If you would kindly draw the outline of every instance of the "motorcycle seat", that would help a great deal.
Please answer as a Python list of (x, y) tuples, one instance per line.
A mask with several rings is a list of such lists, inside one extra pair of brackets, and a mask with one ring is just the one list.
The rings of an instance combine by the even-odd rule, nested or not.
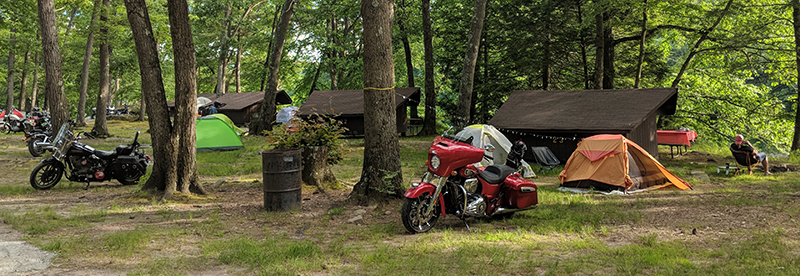
[(109, 159), (113, 157), (117, 154), (116, 150), (107, 151), (103, 150), (95, 150), (94, 154), (98, 157), (102, 159)]
[(508, 176), (516, 171), (515, 169), (509, 166), (505, 165), (493, 165), (488, 167), (483, 171), (479, 173), (480, 177), (487, 181), (490, 184), (499, 184), (503, 182)]

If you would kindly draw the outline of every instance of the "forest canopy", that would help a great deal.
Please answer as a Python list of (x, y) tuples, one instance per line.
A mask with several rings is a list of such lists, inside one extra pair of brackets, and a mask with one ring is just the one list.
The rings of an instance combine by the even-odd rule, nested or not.
[[(597, 0), (501, 0), (488, 2), (474, 79), (472, 122), (486, 123), (514, 90), (552, 89), (556, 90), (679, 87), (678, 110), (675, 115), (660, 117), (659, 129), (691, 128), (701, 134), (700, 138), (725, 144), (740, 132), (766, 152), (787, 152), (792, 148), (797, 105), (797, 71), (794, 8), (795, 1), (741, 0)], [(188, 2), (196, 55), (198, 93), (226, 93), (263, 91), (268, 69), (266, 65), (282, 0), (197, 0)], [(287, 91), (299, 106), (312, 90), (363, 89), (363, 46), (360, 3), (353, 0), (298, 1), (284, 48), (279, 88)], [(65, 90), (73, 118), (77, 113), (81, 72), (88, 34), (94, 33), (96, 40), (108, 41), (110, 48), (111, 103), (138, 107), (142, 93), (136, 54), (123, 0), (111, 0), (108, 22), (91, 25), (95, 0), (59, 0), (56, 5)], [(0, 52), (3, 57), (0, 79), (13, 82), (14, 107), (19, 107), (20, 90), (25, 89), (25, 103), (32, 103), (32, 89), (44, 89), (43, 71), (36, 58), (41, 50), (35, 0), (13, 0), (0, 3)], [(439, 121), (453, 123), (473, 2), (462, 0), (431, 0), (434, 70)], [(422, 0), (395, 0), (393, 43), (396, 87), (424, 84)], [(166, 0), (147, 0), (150, 16), (159, 51), (167, 97), (171, 100), (174, 94), (174, 65)], [(98, 46), (92, 48), (87, 102), (95, 103), (98, 92)], [(107, 38), (98, 33), (99, 24), (108, 24)], [(43, 107), (44, 93), (37, 93), (36, 104)], [(406, 55), (411, 55), (411, 75), (406, 65)], [(421, 117), (426, 107), (423, 103), (417, 111)], [(8, 95), (0, 92), (0, 99), (5, 103)], [(403, 44), (405, 38), (410, 43), (407, 51)]]

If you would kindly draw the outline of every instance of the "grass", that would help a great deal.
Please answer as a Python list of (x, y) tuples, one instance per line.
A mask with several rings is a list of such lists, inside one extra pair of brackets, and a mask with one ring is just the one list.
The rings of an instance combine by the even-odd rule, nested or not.
[[(85, 192), (83, 184), (64, 181), (48, 192), (35, 191), (25, 182), (27, 165), (33, 166), (38, 160), (24, 156), (28, 152), (14, 142), (18, 137), (0, 135), (0, 142), (5, 142), (0, 158), (26, 158), (22, 167), (10, 169), (12, 175), (20, 174), (15, 183), (0, 181), (0, 218), (27, 235), (26, 240), (46, 250), (59, 253), (54, 263), (66, 266), (78, 265), (96, 269), (115, 269), (131, 275), (195, 275), (199, 274), (266, 275), (441, 275), (445, 274), (504, 275), (800, 275), (799, 231), (800, 201), (796, 195), (800, 188), (800, 173), (780, 173), (767, 177), (760, 175), (717, 175), (715, 164), (695, 163), (662, 158), (668, 168), (694, 185), (695, 191), (660, 191), (622, 196), (565, 193), (549, 185), (539, 186), (539, 206), (504, 220), (467, 219), (473, 232), (468, 232), (459, 219), (447, 215), (429, 234), (407, 235), (397, 215), (401, 201), (392, 201), (363, 214), (364, 220), (356, 224), (345, 222), (353, 216), (351, 206), (336, 204), (318, 213), (271, 213), (243, 208), (216, 206), (217, 198), (179, 195), (168, 203), (154, 200), (153, 195), (136, 187), (95, 186)], [(235, 177), (241, 179), (259, 179), (261, 167), (260, 151), (270, 148), (267, 138), (244, 137), (246, 149), (223, 152), (201, 152), (197, 154), (198, 170), (205, 178)], [(415, 182), (422, 173), (431, 137), (401, 137), (400, 152), (404, 183)], [(343, 160), (331, 169), (342, 182), (352, 184), (358, 181), (363, 163), (363, 139), (341, 139), (345, 151)], [(114, 121), (109, 127), (114, 138), (104, 140), (86, 139), (86, 143), (101, 149), (111, 149), (132, 139), (135, 129), (146, 130), (146, 124)], [(66, 195), (69, 200), (85, 196), (81, 202), (38, 202), (20, 207), (19, 203), (48, 194)], [(691, 149), (709, 151), (718, 161), (727, 155), (727, 149), (699, 143)], [(258, 183), (226, 183), (225, 188), (252, 188), (258, 192)], [(710, 181), (692, 180), (691, 171), (703, 171), (711, 177)], [(549, 181), (564, 168), (560, 166), (542, 180)], [(141, 142), (150, 143), (149, 135), (142, 131)], [(713, 216), (730, 213), (735, 216)]]

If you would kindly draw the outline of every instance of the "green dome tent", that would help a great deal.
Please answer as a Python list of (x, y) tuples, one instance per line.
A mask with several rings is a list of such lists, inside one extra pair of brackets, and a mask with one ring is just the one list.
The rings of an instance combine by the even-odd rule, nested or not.
[(196, 143), (197, 151), (220, 151), (240, 149), (244, 147), (240, 137), (235, 129), (231, 127), (230, 120), (229, 118), (222, 114), (214, 114), (214, 116), (205, 116), (197, 119), (196, 134)]

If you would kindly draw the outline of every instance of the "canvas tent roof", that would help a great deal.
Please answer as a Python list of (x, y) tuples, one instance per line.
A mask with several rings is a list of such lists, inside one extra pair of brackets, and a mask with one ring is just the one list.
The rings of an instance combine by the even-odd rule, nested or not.
[(670, 172), (643, 149), (633, 142), (618, 134), (604, 134), (589, 137), (580, 142), (565, 166), (559, 177), (562, 187), (579, 188), (593, 188), (597, 190), (623, 190), (627, 191), (644, 190), (673, 187), (681, 190), (690, 189), (690, 185)]
[(241, 138), (237, 133), (225, 119), (228, 119), (222, 114), (214, 114), (214, 116), (205, 116), (197, 119), (196, 132), (196, 146), (198, 151), (211, 151), (232, 150), (244, 148)]
[[(264, 93), (263, 91), (259, 92), (233, 93), (224, 94), (219, 97), (215, 94), (197, 94), (198, 97), (205, 97), (214, 101), (226, 104), (219, 110), (237, 110), (246, 108), (255, 104), (261, 103), (263, 101)], [(283, 90), (279, 90), (276, 95), (276, 105), (292, 104), (291, 97)], [(174, 107), (174, 101), (168, 101), (167, 103), (169, 107)]]
[[(495, 148), (495, 152), (486, 152), (485, 155), (492, 157), (492, 160), (483, 159), (480, 165), (487, 166), (495, 164), (505, 164), (509, 152), (512, 146), (512, 144), (504, 135), (491, 125), (479, 124), (467, 126), (456, 135), (462, 137), (473, 137), (472, 146), (482, 148), (488, 144), (492, 144)], [(522, 165), (524, 168), (524, 177), (532, 177), (536, 175), (526, 161), (522, 160)]]
[(568, 131), (575, 132), (604, 130), (610, 132), (615, 132), (631, 130), (640, 124), (651, 114), (655, 113), (659, 115), (674, 114), (677, 106), (677, 88), (656, 88), (652, 89), (591, 90), (568, 91), (564, 90), (542, 91), (514, 91), (488, 123), (496, 127), (504, 129), (532, 129), (542, 131)]
[[(360, 115), (364, 113), (364, 95), (363, 90), (326, 90), (328, 91), (317, 90), (312, 93), (298, 111), (298, 115), (309, 115), (315, 113), (327, 115)], [(420, 88), (416, 87), (410, 88), (395, 88), (395, 101), (397, 108), (405, 103), (408, 98), (418, 97), (420, 92)]]

